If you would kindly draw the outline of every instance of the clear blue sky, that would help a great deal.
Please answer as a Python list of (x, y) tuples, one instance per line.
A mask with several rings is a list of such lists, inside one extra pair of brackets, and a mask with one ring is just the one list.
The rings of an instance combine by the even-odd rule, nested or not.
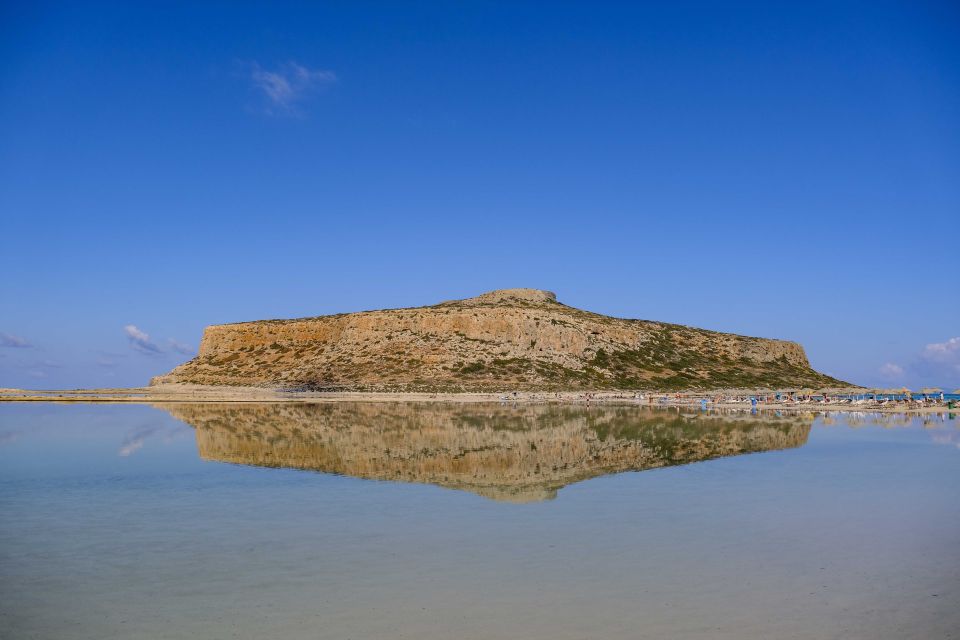
[(187, 358), (207, 324), (425, 304), (518, 285), (555, 290), (563, 302), (599, 312), (800, 341), (818, 369), (861, 384), (959, 386), (960, 338), (960, 7), (954, 2), (564, 3), (46, 3), (35, 1), (0, 4), (0, 386), (55, 387), (141, 384)]

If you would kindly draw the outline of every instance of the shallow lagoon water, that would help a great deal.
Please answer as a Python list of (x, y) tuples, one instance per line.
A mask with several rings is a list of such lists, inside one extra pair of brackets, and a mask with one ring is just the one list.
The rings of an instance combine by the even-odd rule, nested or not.
[(8, 405), (0, 406), (0, 637), (9, 638), (764, 638), (960, 638), (960, 418), (928, 417), (721, 415), (621, 407), (543, 407), (402, 405)]

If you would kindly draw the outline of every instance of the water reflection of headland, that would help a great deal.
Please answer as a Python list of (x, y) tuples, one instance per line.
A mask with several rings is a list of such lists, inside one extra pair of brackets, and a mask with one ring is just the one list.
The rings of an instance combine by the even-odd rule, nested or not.
[(531, 406), (357, 403), (304, 404), (281, 403), (265, 404), (177, 403), (162, 406), (175, 417), (195, 427), (199, 454), (204, 459), (249, 465), (312, 470), (369, 479), (426, 483), (473, 492), (492, 499), (525, 502), (552, 499), (560, 488), (580, 480), (613, 473), (680, 465), (714, 458), (803, 446), (809, 435), (813, 416), (685, 414), (627, 406), (589, 407), (546, 405)]

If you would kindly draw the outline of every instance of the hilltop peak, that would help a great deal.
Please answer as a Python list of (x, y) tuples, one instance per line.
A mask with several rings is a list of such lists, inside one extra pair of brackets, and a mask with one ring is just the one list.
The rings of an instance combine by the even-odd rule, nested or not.
[(510, 288), (494, 290), (474, 297), (461, 300), (450, 301), (443, 304), (498, 304), (515, 302), (538, 303), (556, 303), (556, 294), (546, 290), (527, 288)]

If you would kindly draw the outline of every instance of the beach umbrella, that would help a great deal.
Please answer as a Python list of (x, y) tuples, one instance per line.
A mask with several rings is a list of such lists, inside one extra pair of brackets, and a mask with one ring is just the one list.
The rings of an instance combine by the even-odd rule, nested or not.
[(926, 394), (932, 394), (941, 393), (943, 390), (939, 388), (933, 387), (935, 388), (925, 388), (921, 389), (921, 393)]
[(953, 394), (960, 394), (960, 388), (953, 390)]

